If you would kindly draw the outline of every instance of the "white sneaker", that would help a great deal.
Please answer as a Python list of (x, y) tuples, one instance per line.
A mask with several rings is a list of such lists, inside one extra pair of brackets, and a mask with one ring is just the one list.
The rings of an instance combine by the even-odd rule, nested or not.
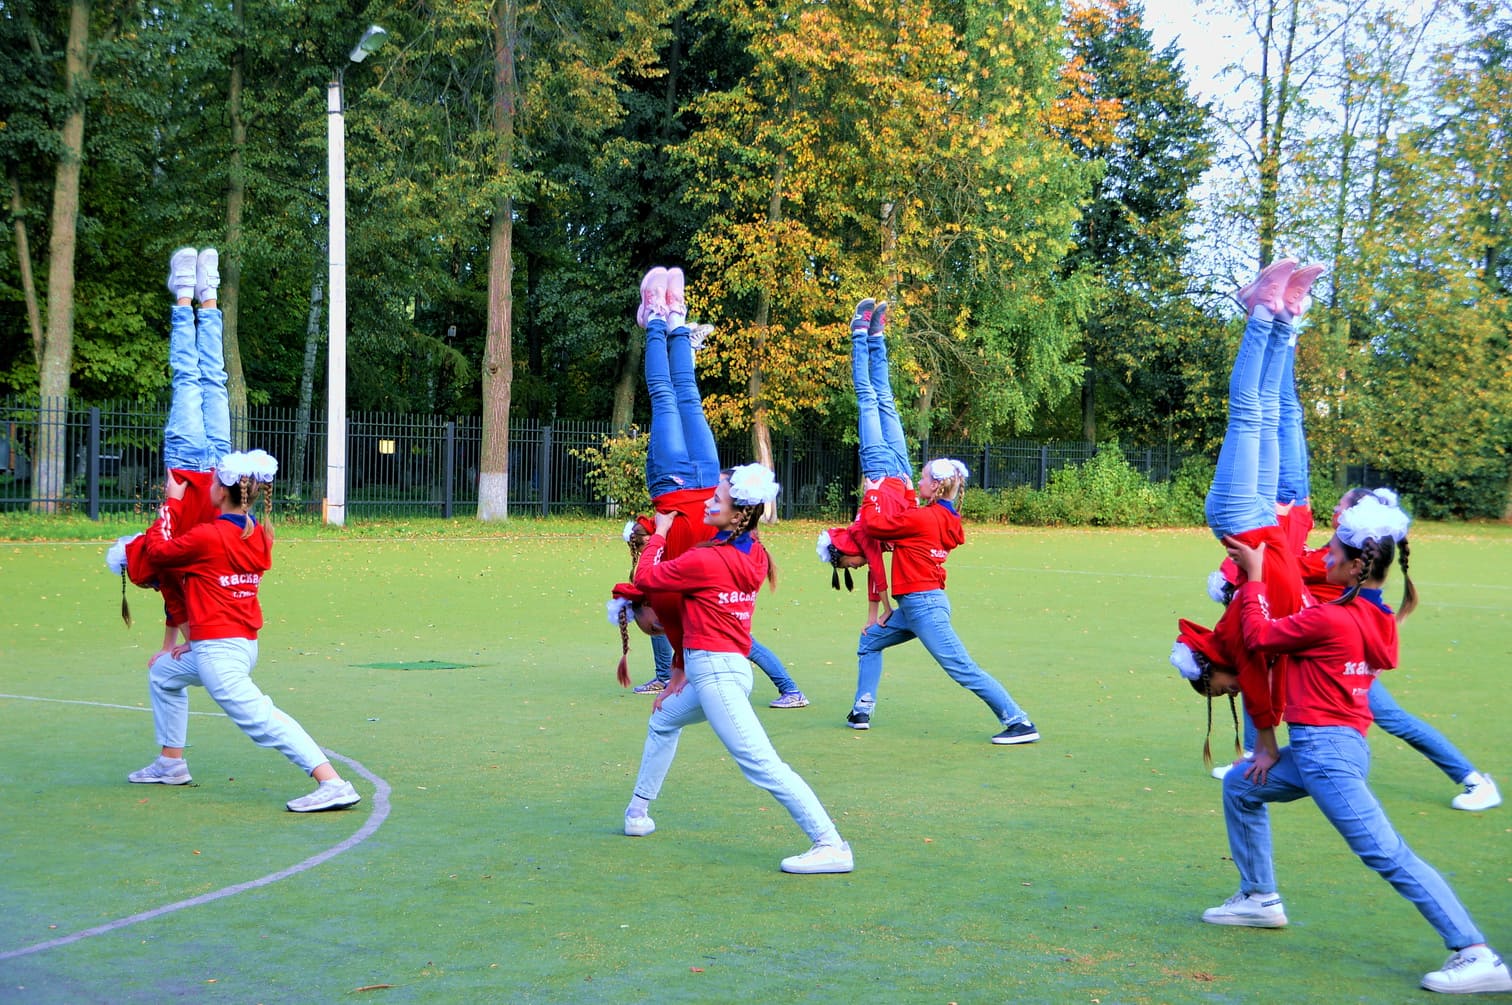
[(638, 837), (650, 835), (656, 828), (654, 821), (648, 816), (632, 816), (626, 815), (624, 823), (624, 832), (627, 836)]
[(190, 783), (192, 779), (184, 759), (159, 756), (155, 761), (143, 768), (128, 774), (128, 781), (140, 784), (155, 783), (169, 785), (184, 785)]
[(349, 807), (359, 802), (361, 797), (350, 783), (338, 778), (321, 782), (316, 790), (304, 796), (286, 802), (288, 810), (301, 813), (322, 811)]
[(1512, 991), (1512, 977), (1500, 956), (1487, 946), (1479, 945), (1459, 950), (1449, 957), (1441, 969), (1424, 975), (1420, 986), (1433, 991), (1452, 994)]
[(848, 873), (853, 871), (854, 864), (852, 852), (848, 843), (843, 842), (838, 845), (815, 844), (807, 851), (801, 854), (783, 859), (781, 863), (781, 871), (792, 874), (815, 874)]
[(166, 285), (175, 298), (192, 298), (195, 289), (198, 251), (192, 247), (182, 247), (175, 250), (170, 257), (170, 267)]
[(1209, 924), (1265, 928), (1280, 928), (1288, 924), (1281, 899), (1277, 893), (1247, 894), (1239, 892), (1219, 906), (1203, 911), (1202, 920)]
[[(1226, 764), (1216, 765), (1211, 770), (1212, 777), (1221, 781), (1225, 778), (1237, 762), (1231, 762)], [(1251, 760), (1253, 756), (1251, 752), (1245, 751), (1242, 756), (1242, 761), (1247, 761)]]
[(207, 248), (199, 251), (196, 262), (196, 273), (195, 282), (196, 294), (195, 299), (199, 302), (217, 298), (218, 287), (220, 283), (220, 275), (218, 269), (218, 251), (214, 248)]
[(1462, 781), (1465, 790), (1451, 801), (1451, 806), (1456, 809), (1470, 811), (1479, 811), (1489, 809), (1500, 805), (1501, 799), (1498, 789), (1491, 778), (1478, 772), (1473, 772)]

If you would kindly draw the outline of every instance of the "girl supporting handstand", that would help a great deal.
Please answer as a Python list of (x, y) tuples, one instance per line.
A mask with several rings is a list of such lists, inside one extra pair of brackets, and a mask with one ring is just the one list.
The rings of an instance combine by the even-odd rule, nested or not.
[(766, 790), (787, 809), (812, 842), (809, 851), (781, 860), (782, 872), (806, 874), (851, 872), (853, 853), (807, 783), (777, 754), (749, 702), (752, 679), (749, 659), (750, 627), (761, 582), (775, 583), (775, 572), (755, 530), (767, 505), (775, 500), (778, 488), (769, 471), (757, 463), (723, 471), (704, 512), (703, 522), (715, 531), (715, 537), (671, 560), (660, 557), (675, 517), (657, 512), (652, 535), (636, 569), (635, 586), (650, 593), (674, 594), (683, 600), (684, 663), (655, 702), (633, 795), (625, 811), (624, 832), (630, 836), (647, 836), (657, 829), (647, 810), (657, 797), (676, 753), (683, 727), (706, 720), (750, 782)]
[(993, 744), (1014, 745), (1036, 742), (1041, 734), (1002, 684), (973, 661), (950, 623), (951, 607), (944, 589), (946, 576), (944, 564), (949, 552), (965, 541), (965, 531), (954, 506), (968, 474), (960, 461), (941, 458), (925, 464), (917, 485), (918, 506), (898, 508), (877, 482), (868, 479), (861, 512), (862, 528), (875, 539), (892, 544), (891, 592), (898, 605), (886, 622), (863, 628), (858, 645), (858, 680), (853, 707), (846, 720), (852, 729), (869, 729), (882, 673), (882, 652), (916, 637), (950, 677), (982, 699), (1002, 723), (1003, 730), (992, 737)]
[[(1268, 804), (1310, 797), (1362, 861), (1376, 871), (1421, 912), (1453, 953), (1442, 967), (1422, 977), (1422, 987), (1445, 993), (1512, 991), (1512, 976), (1441, 875), (1416, 855), (1394, 829), (1368, 784), (1370, 754), (1365, 735), (1371, 720), (1368, 693), (1376, 674), (1397, 664), (1397, 623), (1381, 593), (1399, 541), (1406, 537), (1407, 521), (1401, 510), (1368, 498), (1343, 513), (1327, 551), (1326, 576), (1342, 593), (1339, 599), (1278, 618), (1271, 615), (1264, 545), (1252, 546), (1232, 536), (1224, 543), (1245, 577), (1231, 605), (1239, 611), (1245, 644), (1258, 653), (1290, 656), (1284, 667), (1289, 745), (1247, 771), (1231, 771), (1224, 780), (1224, 810), (1231, 854), (1240, 876), (1240, 891), (1223, 904), (1205, 911), (1202, 919), (1211, 924), (1274, 928), (1288, 923), (1274, 874)], [(1274, 748), (1274, 729), (1262, 727), (1256, 750)]]

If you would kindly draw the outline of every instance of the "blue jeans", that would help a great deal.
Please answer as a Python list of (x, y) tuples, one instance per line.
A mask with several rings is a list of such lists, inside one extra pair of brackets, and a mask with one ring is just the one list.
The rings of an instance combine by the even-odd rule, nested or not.
[(1370, 710), (1377, 726), (1389, 734), (1403, 740), (1426, 757), (1448, 776), (1451, 782), (1458, 784), (1474, 771), (1474, 767), (1455, 746), (1433, 727), (1402, 709), (1378, 677), (1370, 688), (1368, 696)]
[(1257, 785), (1236, 768), (1224, 778), (1223, 801), (1231, 854), (1241, 877), (1241, 893), (1267, 893), (1276, 891), (1267, 803), (1288, 802), (1309, 796), (1357, 855), (1414, 905), (1441, 936), (1447, 949), (1456, 950), (1486, 941), (1441, 875), (1418, 857), (1396, 832), (1367, 783), (1371, 757), (1364, 736), (1351, 727), (1289, 725), (1289, 740), (1264, 785)]
[(1289, 324), (1278, 319), (1273, 324), (1272, 339), (1280, 328), (1286, 340), (1282, 358), (1283, 367), (1279, 391), (1278, 456), (1278, 481), (1275, 499), (1279, 503), (1293, 503), (1310, 498), (1310, 477), (1308, 451), (1304, 423), (1304, 414), (1297, 394), (1295, 378), (1295, 337)]
[(714, 438), (703, 412), (701, 397), (696, 381), (692, 350), (686, 327), (669, 334), (664, 320), (657, 318), (648, 323), (644, 363), (644, 374), (651, 405), (651, 417), (646, 465), (646, 482), (652, 498), (673, 491), (690, 488), (709, 488), (718, 484), (720, 467)]
[(229, 408), (222, 348), (223, 315), (219, 309), (200, 309), (198, 329), (193, 307), (176, 305), (172, 309), (169, 350), (172, 396), (169, 415), (164, 432), (164, 459), (166, 467), (197, 471), (209, 470), (231, 451)]
[(853, 710), (870, 714), (874, 708), (883, 668), (882, 651), (916, 638), (952, 679), (981, 698), (1005, 726), (1028, 721), (1029, 717), (1014, 701), (1004, 686), (984, 671), (972, 660), (950, 623), (951, 606), (945, 591), (936, 589), (896, 597), (897, 606), (885, 625), (874, 625), (862, 630), (858, 645), (858, 680)]
[(1290, 327), (1252, 316), (1247, 322), (1230, 379), (1228, 424), (1205, 505), (1207, 524), (1218, 538), (1276, 524), (1275, 505), (1279, 460), (1278, 429), (1280, 410), (1280, 387)]
[[(799, 691), (798, 687), (787, 673), (784, 665), (774, 652), (753, 638), (749, 659), (763, 671), (782, 694)], [(652, 636), (657, 679), (666, 682), (670, 680), (673, 655), (672, 646), (664, 636)]]
[(799, 691), (798, 687), (788, 674), (783, 663), (774, 652), (753, 637), (749, 660), (764, 672), (781, 695)]
[(898, 414), (890, 382), (890, 371), (885, 338), (852, 334), (852, 374), (859, 415), (858, 425), (860, 462), (864, 477), (872, 479), (890, 477), (909, 478), (911, 473), (906, 439)]
[(202, 685), (231, 720), (257, 744), (278, 750), (308, 774), (328, 759), (300, 724), (281, 710), (250, 679), (259, 652), (255, 639), (213, 639), (193, 642), (190, 651), (178, 660), (168, 655), (160, 656), (149, 669), (149, 690), (158, 745), (181, 748), (186, 746), (189, 709), (187, 686)]
[(649, 801), (657, 798), (676, 753), (682, 728), (706, 720), (749, 781), (768, 792), (783, 805), (813, 843), (840, 844), (838, 830), (808, 784), (777, 754), (750, 703), (752, 676), (750, 661), (740, 654), (684, 649), (688, 685), (678, 693), (665, 698), (651, 716), (634, 794)]
[(653, 635), (651, 640), (655, 670), (655, 678), (665, 683), (670, 680), (674, 653), (673, 647), (665, 635)]

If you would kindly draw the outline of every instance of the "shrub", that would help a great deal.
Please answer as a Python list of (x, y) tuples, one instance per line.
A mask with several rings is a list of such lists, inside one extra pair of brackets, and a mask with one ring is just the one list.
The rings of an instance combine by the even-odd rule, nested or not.
[(1204, 456), (1187, 457), (1173, 475), (1166, 488), (1165, 516), (1168, 522), (1180, 526), (1200, 526), (1206, 524), (1205, 509), (1205, 497), (1211, 485), (1216, 466), (1213, 460)]
[(625, 431), (604, 436), (601, 446), (570, 450), (569, 454), (588, 465), (584, 476), (594, 490), (620, 507), (620, 512), (627, 516), (651, 512), (651, 500), (646, 484), (645, 467), (649, 438), (632, 425)]
[(1079, 465), (1068, 466), (1052, 472), (1050, 482), (1045, 491), (1052, 516), (1067, 524), (1101, 526), (1149, 526), (1160, 524), (1161, 495), (1140, 472), (1129, 466), (1118, 444), (1101, 445), (1093, 458)]

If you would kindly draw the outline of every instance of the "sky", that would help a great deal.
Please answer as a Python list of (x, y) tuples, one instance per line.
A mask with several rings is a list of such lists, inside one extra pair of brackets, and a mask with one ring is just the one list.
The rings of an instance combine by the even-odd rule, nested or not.
[(1207, 4), (1200, 11), (1192, 0), (1144, 0), (1146, 27), (1151, 31), (1154, 48), (1159, 51), (1174, 40), (1184, 54), (1184, 61), (1193, 89), (1202, 98), (1209, 99), (1232, 91), (1235, 81), (1222, 82), (1219, 78), (1222, 69), (1242, 55), (1241, 48), (1249, 44), (1245, 25), (1232, 15), (1226, 6), (1221, 10)]

